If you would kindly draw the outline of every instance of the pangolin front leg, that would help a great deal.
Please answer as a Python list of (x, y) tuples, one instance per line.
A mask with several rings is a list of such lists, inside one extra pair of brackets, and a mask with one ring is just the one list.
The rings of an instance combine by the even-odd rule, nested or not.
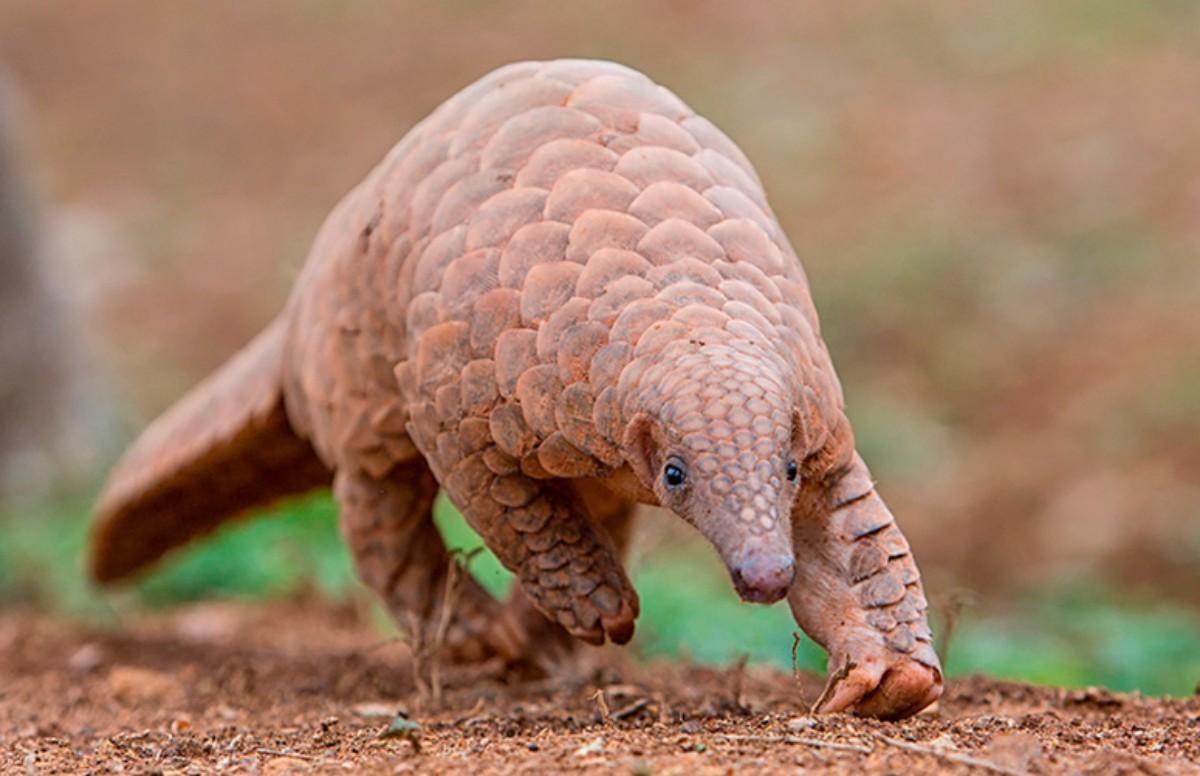
[[(529, 644), (526, 662), (548, 673), (560, 662), (574, 651), (578, 644), (562, 626), (546, 617), (536, 606), (522, 585), (516, 584), (510, 589), (505, 612), (522, 627)], [(617, 557), (624, 558), (630, 540), (635, 505), (613, 497), (610, 492), (586, 480), (574, 483), (575, 494), (592, 523), (614, 549)]]
[(892, 719), (905, 717), (928, 705), (940, 695), (944, 681), (926, 617), (927, 604), (911, 550), (877, 491), (861, 458), (856, 453), (849, 469), (812, 500), (798, 499), (793, 516), (793, 531), (797, 562), (797, 579), (787, 599), (798, 624), (829, 653), (830, 684), (818, 705), (821, 712), (850, 711), (861, 715)]
[[(338, 502), (341, 531), (350, 549), (360, 578), (381, 598), (401, 627), (417, 626), (428, 630), (436, 626), (445, 597), (451, 558), (432, 519), (432, 506), (439, 486), (423, 459), (395, 466), (384, 478), (374, 478), (364, 472), (344, 469), (335, 476), (334, 489)], [(468, 574), (460, 575), (445, 646), (453, 656), (474, 661), (494, 654), (513, 661), (524, 657), (529, 645), (522, 625)]]
[(495, 463), (501, 458), (485, 450), (468, 455), (452, 466), (444, 484), (448, 495), (504, 566), (514, 573), (535, 607), (574, 636), (593, 644), (602, 644), (606, 637), (615, 643), (625, 643), (632, 637), (639, 601), (607, 535), (593, 524), (568, 483), (553, 479), (537, 479), (516, 468), (506, 471)]

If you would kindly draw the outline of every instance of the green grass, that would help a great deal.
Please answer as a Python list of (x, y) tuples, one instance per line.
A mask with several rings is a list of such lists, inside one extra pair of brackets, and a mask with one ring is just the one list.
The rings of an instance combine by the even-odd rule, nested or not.
[[(80, 559), (86, 538), (86, 496), (0, 516), (0, 603), (33, 605), (96, 623), (111, 622), (114, 609), (163, 606), (203, 598), (259, 599), (311, 591), (333, 599), (345, 598), (357, 588), (350, 561), (336, 530), (333, 505), (327, 493), (289, 502), (257, 518), (229, 525), (209, 539), (175, 555), (123, 593), (101, 594), (87, 586)], [(946, 665), (948, 674), (984, 673), (999, 677), (1072, 687), (1096, 685), (1155, 694), (1191, 695), (1200, 676), (1200, 614), (1178, 606), (1123, 600), (1093, 584), (1084, 593), (1061, 591), (1018, 602), (1003, 612), (966, 612), (958, 622)], [(742, 658), (790, 667), (793, 623), (786, 605), (766, 607), (741, 603), (733, 593), (725, 572), (708, 549), (698, 541), (645, 558), (632, 572), (643, 605), (633, 649), (642, 656), (669, 656), (705, 663), (728, 663)], [(439, 500), (436, 517), (449, 545), (468, 550), (482, 544), (447, 502)], [(492, 592), (501, 593), (511, 577), (486, 550), (472, 558), (471, 569)], [(824, 670), (824, 654), (815, 644), (803, 638), (799, 654), (801, 668)]]
[(1195, 613), (1169, 606), (1147, 606), (1119, 605), (1090, 597), (1083, 600), (1034, 602), (1008, 617), (996, 617), (968, 623), (962, 638), (954, 640), (949, 657), (948, 674), (982, 673), (1040, 683), (1075, 687), (1104, 686), (1117, 690), (1186, 696), (1193, 694), (1200, 681), (1200, 620)]

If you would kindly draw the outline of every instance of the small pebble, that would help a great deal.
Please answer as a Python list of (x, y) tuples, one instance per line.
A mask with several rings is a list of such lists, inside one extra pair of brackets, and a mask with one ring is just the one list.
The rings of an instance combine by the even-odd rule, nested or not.
[(928, 742), (928, 746), (939, 749), (948, 750), (954, 750), (958, 748), (956, 742), (948, 733), (944, 733)]
[(527, 744), (527, 749), (532, 752), (537, 752), (540, 748), (537, 742), (532, 741)]
[(215, 712), (222, 720), (231, 721), (238, 719), (240, 715), (239, 711), (225, 704), (221, 704), (215, 708)]
[(814, 729), (818, 724), (816, 720), (810, 717), (798, 717), (788, 721), (787, 726), (788, 730), (794, 732), (802, 732)]
[(681, 724), (681, 731), (685, 734), (695, 734), (701, 732), (702, 729), (700, 724), (694, 720), (687, 720)]
[(374, 702), (359, 703), (351, 708), (352, 712), (357, 716), (365, 718), (385, 718), (390, 719), (402, 714), (397, 708), (395, 704), (391, 704)]
[(96, 669), (104, 662), (105, 656), (104, 650), (98, 645), (94, 643), (88, 643), (83, 645), (72, 654), (68, 660), (68, 666), (71, 670), (81, 673), (87, 673)]
[(598, 737), (589, 743), (581, 747), (575, 752), (575, 756), (586, 756), (603, 752), (605, 744), (604, 737)]

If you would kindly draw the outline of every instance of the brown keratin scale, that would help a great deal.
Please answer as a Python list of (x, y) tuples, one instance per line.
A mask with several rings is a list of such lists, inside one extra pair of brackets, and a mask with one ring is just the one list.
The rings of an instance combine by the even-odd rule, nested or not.
[(114, 581), (256, 504), (332, 482), (343, 531), (362, 579), (381, 596), (401, 624), (437, 617), (448, 568), (446, 549), (430, 517), (439, 486), (521, 585), (503, 605), (470, 580), (453, 615), (448, 643), (460, 659), (534, 660), (558, 626), (588, 643), (625, 642), (632, 636), (639, 602), (620, 561), (635, 503), (661, 504), (697, 528), (717, 549), (743, 599), (768, 603), (787, 597), (798, 624), (827, 650), (837, 676), (820, 709), (892, 718), (914, 713), (939, 697), (943, 681), (925, 615), (927, 605), (912, 554), (859, 457), (802, 268), (774, 217), (754, 169), (732, 141), (667, 90), (629, 68), (606, 62), (565, 60), (509, 64), (450, 98), (408, 134), (335, 209), (321, 229), (285, 310), (256, 340), (148, 428), (115, 470), (99, 503), (92, 547), (92, 575)]

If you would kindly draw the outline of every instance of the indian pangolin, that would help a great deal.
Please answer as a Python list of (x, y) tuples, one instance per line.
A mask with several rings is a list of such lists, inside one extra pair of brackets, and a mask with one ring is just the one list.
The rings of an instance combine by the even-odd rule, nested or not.
[(440, 486), (523, 589), (504, 606), (469, 581), (455, 610), (449, 642), (461, 658), (522, 658), (538, 647), (536, 612), (588, 643), (627, 642), (632, 635), (639, 602), (619, 559), (635, 503), (663, 505), (697, 528), (717, 548), (742, 599), (769, 603), (787, 597), (799, 625), (829, 651), (834, 680), (820, 707), (890, 718), (911, 714), (938, 698), (942, 685), (917, 567), (854, 446), (840, 387), (822, 339), (804, 272), (770, 209), (754, 169), (733, 142), (669, 91), (639, 73), (613, 63), (567, 60), (503, 66), (448, 100), (409, 133), (326, 219), (284, 312), (245, 349), (148, 428), (114, 471), (98, 505), (90, 564), (96, 580), (116, 580), (252, 505), (332, 482), (344, 535), (361, 576), (402, 623), (433, 617), (448, 575), (447, 552), (430, 516)]

